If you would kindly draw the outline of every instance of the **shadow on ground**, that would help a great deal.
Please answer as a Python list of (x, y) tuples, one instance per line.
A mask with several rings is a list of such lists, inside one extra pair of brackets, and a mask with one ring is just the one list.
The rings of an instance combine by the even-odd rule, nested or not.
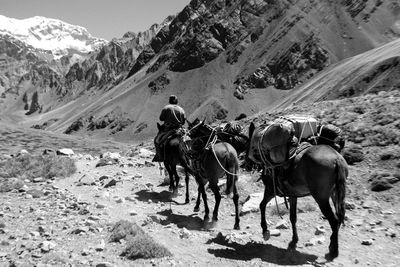
[(173, 224), (177, 225), (178, 228), (182, 228), (184, 227), (189, 230), (202, 230), (203, 224), (203, 220), (195, 214), (188, 215), (190, 216), (184, 215), (174, 214), (172, 210), (164, 210), (157, 213), (158, 214), (164, 216), (166, 216), (166, 219), (161, 220), (161, 224), (164, 225)]
[(280, 265), (293, 265), (312, 264), (316, 261), (318, 257), (314, 255), (302, 253), (298, 251), (279, 248), (274, 246), (270, 244), (263, 244), (251, 242), (245, 244), (241, 244), (227, 240), (222, 236), (222, 235), (218, 235), (218, 236), (210, 240), (206, 243), (214, 243), (228, 247), (226, 248), (215, 249), (210, 247), (207, 251), (217, 257), (235, 260), (241, 260), (246, 261), (258, 258), (265, 262)]
[(137, 195), (136, 199), (143, 202), (147, 202), (150, 200), (154, 203), (158, 203), (162, 202), (165, 203), (169, 203), (171, 202), (180, 205), (180, 203), (179, 203), (173, 199), (173, 193), (165, 190), (160, 192), (156, 192), (147, 190), (142, 190), (135, 193), (136, 197)]

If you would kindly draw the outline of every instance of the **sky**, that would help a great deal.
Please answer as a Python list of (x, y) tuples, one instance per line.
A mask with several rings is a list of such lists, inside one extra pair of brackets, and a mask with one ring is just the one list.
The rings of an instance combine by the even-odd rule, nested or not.
[(147, 30), (153, 23), (160, 23), (169, 15), (174, 15), (185, 7), (191, 0), (0, 0), (0, 14), (10, 18), (22, 19), (37, 16), (42, 16), (61, 20), (70, 24), (77, 25), (84, 27), (94, 36), (110, 40), (115, 37), (122, 37), (124, 33), (130, 31), (137, 32)]

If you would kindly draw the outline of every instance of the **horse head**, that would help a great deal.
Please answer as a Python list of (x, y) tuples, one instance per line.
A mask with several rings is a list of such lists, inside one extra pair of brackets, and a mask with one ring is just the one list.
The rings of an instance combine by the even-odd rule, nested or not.
[(206, 124), (205, 125), (205, 120), (202, 121), (197, 118), (191, 123), (189, 123), (189, 136), (193, 138), (199, 137), (203, 137), (211, 134), (212, 130), (212, 128)]

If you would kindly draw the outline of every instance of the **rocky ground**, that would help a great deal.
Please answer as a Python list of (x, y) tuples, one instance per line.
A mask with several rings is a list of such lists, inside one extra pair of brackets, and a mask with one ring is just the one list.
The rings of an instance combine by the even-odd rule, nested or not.
[[(241, 230), (233, 230), (234, 218), (234, 208), (231, 199), (222, 198), (219, 223), (213, 228), (204, 228), (202, 222), (203, 212), (193, 212), (196, 187), (193, 178), (190, 185), (191, 203), (184, 205), (184, 188), (180, 189), (180, 195), (173, 199), (159, 167), (149, 162), (153, 153), (139, 145), (135, 153), (119, 157), (117, 164), (99, 166), (99, 158), (81, 154), (75, 155), (78, 169), (76, 174), (69, 178), (27, 183), (21, 190), (0, 194), (1, 203), (0, 214), (0, 266), (97, 266), (249, 266), (291, 265), (298, 266), (395, 266), (399, 260), (398, 252), (400, 248), (399, 235), (400, 218), (394, 188), (384, 194), (371, 192), (358, 177), (365, 175), (359, 166), (351, 167), (348, 181), (347, 212), (346, 225), (340, 230), (340, 256), (332, 262), (326, 262), (324, 256), (328, 248), (330, 229), (312, 198), (305, 198), (299, 201), (298, 231), (300, 240), (298, 250), (294, 252), (286, 250), (291, 237), (288, 214), (283, 204), (279, 205), (283, 220), (279, 216), (273, 204), (267, 208), (267, 215), (273, 235), (269, 241), (262, 240), (259, 224), (260, 216), (256, 205), (251, 207), (247, 201), (242, 207)], [(124, 240), (118, 243), (109, 243), (110, 229), (120, 219), (136, 222), (159, 243), (168, 248), (174, 256), (160, 259), (140, 259), (132, 261), (120, 256), (126, 244)], [(241, 173), (239, 184), (242, 205), (249, 196), (257, 197), (263, 186), (257, 181), (257, 174)], [(212, 208), (214, 196), (209, 192), (209, 198)]]
[[(228, 266), (271, 266), (280, 265), (303, 266), (397, 266), (400, 259), (399, 229), (400, 225), (399, 190), (400, 183), (399, 120), (396, 114), (400, 103), (398, 90), (337, 101), (320, 102), (306, 107), (297, 106), (285, 113), (298, 113), (306, 110), (316, 117), (339, 126), (343, 129), (347, 140), (345, 152), (350, 163), (347, 184), (345, 226), (341, 227), (339, 237), (339, 257), (328, 263), (323, 257), (328, 250), (330, 231), (329, 224), (323, 217), (312, 197), (300, 198), (298, 206), (298, 223), (299, 243), (296, 251), (288, 251), (287, 246), (291, 239), (291, 229), (288, 212), (279, 198), (281, 219), (273, 201), (267, 208), (267, 217), (272, 235), (269, 241), (262, 240), (258, 205), (264, 187), (258, 180), (258, 174), (241, 171), (238, 184), (241, 208), (241, 230), (233, 230), (234, 220), (234, 208), (232, 200), (224, 196), (221, 202), (218, 225), (203, 225), (203, 204), (199, 213), (193, 211), (197, 188), (193, 178), (190, 179), (190, 204), (184, 204), (184, 187), (180, 188), (178, 197), (173, 197), (158, 166), (150, 162), (153, 154), (151, 141), (140, 144), (124, 144), (83, 139), (2, 125), (0, 151), (3, 159), (23, 148), (32, 153), (41, 153), (45, 147), (71, 147), (76, 153), (70, 157), (76, 160), (77, 172), (69, 178), (41, 179), (25, 180), (22, 189), (0, 193), (0, 266)], [(163, 258), (130, 260), (120, 255), (127, 245), (127, 241), (110, 242), (111, 228), (121, 219), (135, 222), (158, 243), (166, 247), (173, 255)], [(117, 158), (110, 161), (102, 160), (98, 157), (108, 151), (120, 153), (108, 155)], [(275, 115), (265, 114), (256, 119), (258, 123)], [(210, 208), (214, 203), (213, 193), (208, 192)]]

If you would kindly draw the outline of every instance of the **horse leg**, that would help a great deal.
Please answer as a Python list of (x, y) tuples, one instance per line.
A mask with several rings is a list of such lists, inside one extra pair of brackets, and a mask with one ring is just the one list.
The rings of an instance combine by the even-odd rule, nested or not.
[(202, 196), (204, 204), (205, 212), (204, 219), (204, 223), (207, 223), (209, 219), (209, 209), (207, 201), (207, 197), (205, 189), (205, 186), (204, 185), (200, 185), (200, 189)]
[(215, 204), (213, 214), (212, 221), (213, 223), (218, 221), (218, 211), (221, 199), (221, 195), (219, 191), (218, 185), (214, 184), (210, 186), (213, 193), (214, 193), (215, 199)]
[(173, 195), (175, 198), (178, 194), (178, 189), (180, 180), (180, 176), (178, 175), (176, 166), (175, 164), (172, 168), (173, 172), (173, 174), (175, 177), (175, 184), (173, 184)]
[(237, 190), (236, 183), (235, 183), (233, 187), (233, 200), (235, 207), (235, 222), (234, 229), (236, 230), (240, 230), (240, 224), (239, 226), (240, 221), (239, 214), (239, 195)]
[(265, 211), (267, 203), (272, 199), (272, 196), (268, 195), (266, 186), (264, 190), (264, 195), (263, 199), (260, 203), (259, 208), (260, 206), (261, 216), (261, 225), (263, 233), (263, 236), (264, 240), (268, 240), (270, 237), (270, 233), (268, 229), (267, 223), (265, 217)]
[(298, 241), (298, 237), (296, 224), (297, 218), (297, 198), (295, 197), (291, 197), (289, 198), (290, 210), (290, 219), (292, 227), (292, 239), (290, 243), (289, 244), (289, 249), (295, 249)]
[(317, 201), (318, 204), (323, 214), (327, 219), (329, 223), (332, 230), (332, 233), (330, 239), (329, 252), (325, 256), (327, 260), (332, 260), (337, 257), (339, 253), (338, 248), (338, 234), (340, 223), (339, 225), (339, 220), (338, 220), (333, 212), (329, 203), (329, 199), (325, 199), (327, 200), (321, 200)]
[(169, 177), (169, 181), (170, 185), (169, 186), (169, 190), (172, 191), (174, 187), (174, 183), (173, 174), (171, 167), (169, 164), (164, 163), (164, 165), (168, 173)]
[(194, 212), (198, 212), (200, 210), (200, 206), (201, 190), (200, 185), (198, 185), (198, 191), (196, 203), (194, 208)]
[(189, 202), (189, 175), (187, 169), (185, 169), (185, 179), (186, 191), (185, 204), (188, 204)]

